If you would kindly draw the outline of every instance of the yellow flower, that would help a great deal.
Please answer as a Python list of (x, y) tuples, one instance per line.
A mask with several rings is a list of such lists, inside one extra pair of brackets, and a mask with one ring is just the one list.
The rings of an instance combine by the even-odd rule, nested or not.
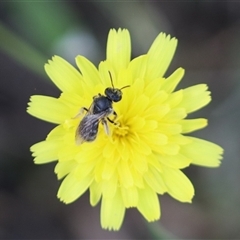
[[(149, 221), (160, 219), (160, 206), (158, 195), (167, 193), (181, 202), (191, 202), (194, 194), (193, 185), (181, 170), (191, 164), (209, 167), (219, 167), (222, 151), (221, 147), (205, 140), (184, 135), (207, 126), (207, 120), (202, 118), (194, 119), (185, 119), (189, 114), (201, 108), (209, 103), (211, 99), (206, 84), (199, 84), (188, 88), (174, 91), (184, 74), (184, 69), (179, 68), (168, 77), (163, 77), (173, 57), (177, 43), (176, 39), (161, 33), (155, 40), (147, 53), (130, 61), (131, 48), (129, 31), (122, 29), (117, 30), (111, 29), (108, 36), (106, 60), (100, 63), (98, 69), (89, 61), (82, 56), (76, 56), (76, 63), (80, 72), (63, 59), (55, 55), (45, 66), (45, 70), (54, 83), (62, 92), (59, 98), (43, 96), (32, 96), (27, 110), (29, 114), (58, 125), (48, 134), (47, 139), (36, 144), (31, 147), (36, 165), (56, 161), (55, 172), (60, 180), (64, 178), (58, 192), (59, 199), (67, 204), (73, 202), (89, 189), (91, 206), (95, 206), (101, 199), (101, 224), (103, 228), (117, 230), (121, 227), (126, 208), (135, 207)], [(80, 116), (79, 112), (82, 107), (89, 108), (95, 95), (102, 94), (107, 87), (111, 87), (111, 77), (115, 88), (119, 88), (129, 85), (131, 86), (122, 90), (123, 95), (121, 101), (112, 104), (117, 116), (116, 124), (108, 123), (110, 134), (105, 133), (103, 126), (100, 122), (96, 140), (76, 145), (75, 136), (76, 130), (84, 114)]]

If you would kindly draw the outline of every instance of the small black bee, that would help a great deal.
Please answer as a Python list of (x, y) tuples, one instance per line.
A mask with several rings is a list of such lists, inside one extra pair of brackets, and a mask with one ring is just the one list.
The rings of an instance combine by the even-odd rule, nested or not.
[[(84, 110), (87, 112), (81, 121), (76, 131), (76, 135), (75, 136), (77, 145), (85, 142), (91, 142), (95, 140), (97, 136), (99, 123), (100, 121), (103, 125), (106, 133), (108, 136), (110, 133), (108, 125), (107, 120), (112, 123), (116, 125), (115, 121), (117, 117), (117, 113), (113, 110), (112, 103), (115, 102), (119, 102), (122, 98), (122, 92), (121, 90), (130, 86), (128, 85), (121, 88), (120, 89), (114, 88), (111, 73), (109, 72), (112, 87), (113, 88), (109, 87), (105, 89), (105, 96), (100, 94), (93, 97), (93, 101), (89, 109), (85, 108), (86, 107), (81, 108), (80, 112), (78, 115), (82, 114)], [(112, 120), (107, 116), (113, 114), (114, 118)]]

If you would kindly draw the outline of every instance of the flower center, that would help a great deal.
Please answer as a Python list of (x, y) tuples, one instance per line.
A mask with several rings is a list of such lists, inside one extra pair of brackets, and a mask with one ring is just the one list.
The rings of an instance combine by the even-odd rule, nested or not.
[(129, 132), (129, 127), (125, 125), (121, 125), (123, 124), (119, 125), (116, 125), (114, 129), (114, 135), (117, 137), (122, 137), (126, 136)]

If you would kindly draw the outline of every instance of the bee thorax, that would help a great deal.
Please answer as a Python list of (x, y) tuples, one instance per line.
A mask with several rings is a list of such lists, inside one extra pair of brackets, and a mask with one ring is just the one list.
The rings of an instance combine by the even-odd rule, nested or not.
[(109, 99), (104, 96), (99, 96), (101, 97), (98, 97), (94, 99), (93, 114), (97, 114), (107, 110), (110, 108), (112, 108), (112, 103)]

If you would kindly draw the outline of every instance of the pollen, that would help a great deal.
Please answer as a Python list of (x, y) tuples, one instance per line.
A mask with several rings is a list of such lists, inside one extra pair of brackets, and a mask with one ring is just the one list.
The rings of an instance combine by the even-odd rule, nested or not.
[(116, 137), (127, 137), (127, 136), (129, 133), (129, 127), (125, 125), (117, 125), (114, 129), (113, 138)]

